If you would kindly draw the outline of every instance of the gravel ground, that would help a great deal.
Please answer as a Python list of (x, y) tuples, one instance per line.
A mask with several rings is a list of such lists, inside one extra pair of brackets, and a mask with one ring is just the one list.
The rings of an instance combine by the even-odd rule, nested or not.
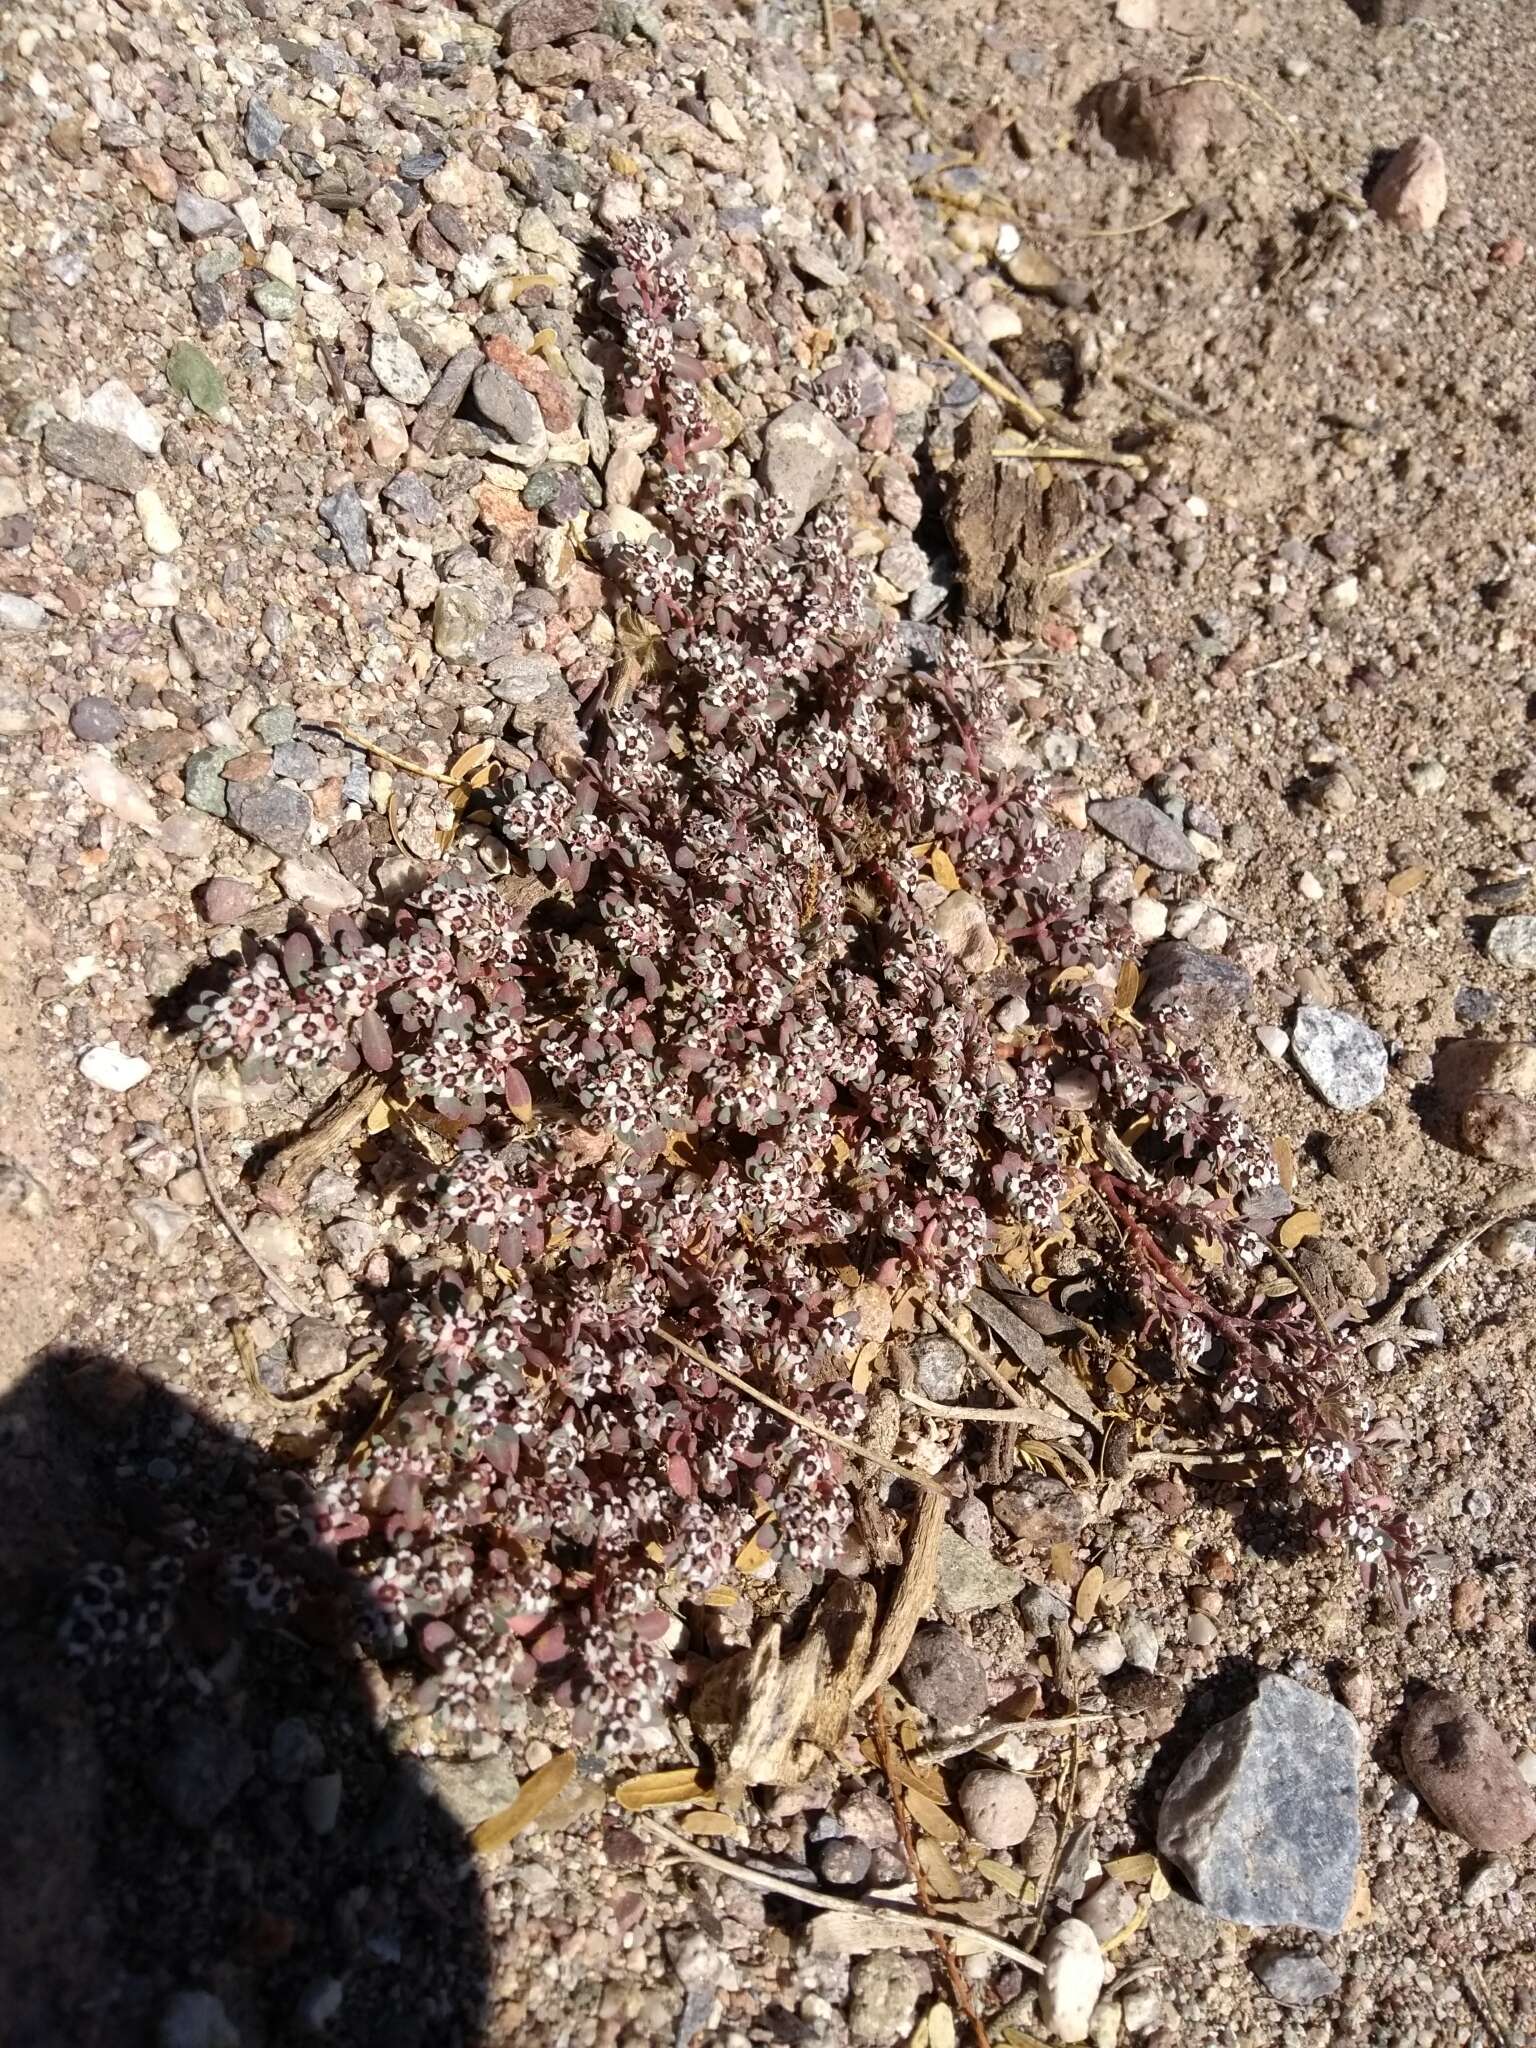
[[(1028, 746), (1082, 800), (1150, 795), (1197, 849), (1183, 877), (1092, 831), (1088, 870), (1149, 941), (1171, 937), (1231, 966), (1213, 1043), (1323, 1222), (1309, 1275), (1363, 1315), (1536, 1157), (1530, 1135), (1495, 1167), (1447, 1141), (1446, 1047), (1468, 1037), (1531, 1044), (1536, 937), (1495, 921), (1536, 912), (1536, 696), (1527, 424), (1536, 56), (1514, 0), (1429, 6), (1060, 0), (1047, 29), (1024, 8), (777, 10), (527, 0), (512, 8), (350, 8), (318, 22), (284, 0), (33, 12), (0, 29), (5, 442), (0, 448), (0, 1081), (7, 1563), (18, 1602), (2, 1765), (40, 1884), (12, 1983), (15, 2041), (404, 2041), (942, 2043), (951, 1995), (927, 1951), (837, 1954), (792, 1906), (680, 1864), (673, 1869), (585, 1775), (553, 1823), (475, 1861), (461, 1835), (562, 1744), (559, 1717), (537, 1706), (504, 1756), (443, 1757), (347, 1646), (210, 1639), (203, 1695), (79, 1701), (31, 1619), (33, 1590), (106, 1545), (133, 1562), (169, 1488), (236, 1542), (246, 1497), (291, 1485), (328, 1430), (302, 1393), (368, 1345), (367, 1303), (408, 1220), (374, 1159), (346, 1148), (304, 1188), (252, 1193), (262, 1148), (317, 1104), (276, 1087), (209, 1102), (215, 1171), (307, 1316), (280, 1311), (217, 1218), (194, 1149), (178, 992), (257, 931), (399, 888), (441, 849), (445, 768), (479, 740), (549, 752), (617, 633), (587, 542), (643, 531), (638, 452), (591, 295), (604, 229), (648, 207), (693, 237), (722, 442), (746, 467), (811, 372), (857, 347), (884, 379), (850, 474), (857, 542), (913, 636), (988, 609), (950, 488), (980, 391), (933, 328), (1119, 463), (1069, 464), (1081, 501), (1036, 563), (1031, 620), (1005, 622)], [(1366, 1350), (1371, 1403), (1405, 1433), (1397, 1470), (1443, 1563), (1437, 1604), (1402, 1630), (1333, 1554), (1296, 1553), (1284, 1511), (1210, 1467), (1083, 1499), (1049, 1560), (1077, 1637), (1080, 1704), (1100, 1712), (1117, 1651), (1173, 1680), (1168, 1713), (1112, 1710), (1070, 1740), (1014, 1741), (1045, 1818), (996, 1863), (1038, 1879), (1051, 1825), (1085, 1822), (1080, 1870), (1152, 1847), (1160, 1793), (1199, 1732), (1273, 1669), (1337, 1694), (1362, 1724), (1363, 1877), (1344, 1933), (1280, 1938), (1335, 1972), (1310, 2005), (1283, 2005), (1256, 1972), (1268, 1937), (1164, 1899), (1113, 1950), (1095, 2040), (1411, 2044), (1523, 2039), (1535, 2010), (1529, 1849), (1477, 1855), (1404, 1787), (1396, 1731), (1410, 1689), (1431, 1681), (1482, 1707), (1512, 1754), (1534, 1738), (1529, 1616), (1536, 1234), (1516, 1218), (1455, 1264), (1407, 1331)], [(763, 1802), (750, 1847), (822, 1873), (829, 1840), (891, 1854), (890, 1816), (847, 1769)], [(1103, 81), (1140, 69), (1241, 81), (1192, 89), (1172, 168), (1118, 151), (1079, 105)], [(1450, 198), (1433, 234), (1410, 233), (1358, 204), (1383, 155), (1420, 132), (1444, 145)], [(1013, 1601), (960, 1621), (995, 1701), (1051, 1653), (1050, 1614)], [(1297, 1006), (1348, 1013), (1379, 1036), (1354, 1097), (1314, 1064)], [(966, 1963), (996, 2041), (1041, 2026), (1022, 1971), (985, 1954)], [(1031, 1924), (969, 1861), (957, 1882)], [(1095, 1565), (1119, 1603), (1095, 1616), (1081, 1582)]]

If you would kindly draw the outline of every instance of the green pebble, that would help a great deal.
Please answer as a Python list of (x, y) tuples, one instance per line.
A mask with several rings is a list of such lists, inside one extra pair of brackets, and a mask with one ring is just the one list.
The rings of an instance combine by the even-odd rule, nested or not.
[(264, 278), (252, 291), (252, 301), (265, 318), (286, 322), (294, 318), (298, 308), (297, 294), (291, 286), (277, 278)]
[(192, 343), (182, 341), (173, 349), (167, 363), (166, 374), (171, 388), (186, 398), (199, 411), (211, 417), (217, 417), (227, 408), (227, 392), (223, 377), (210, 359)]
[(184, 794), (188, 805), (214, 817), (225, 818), (228, 814), (224, 771), (228, 762), (236, 756), (237, 748), (221, 745), (212, 745), (192, 753), (184, 764)]

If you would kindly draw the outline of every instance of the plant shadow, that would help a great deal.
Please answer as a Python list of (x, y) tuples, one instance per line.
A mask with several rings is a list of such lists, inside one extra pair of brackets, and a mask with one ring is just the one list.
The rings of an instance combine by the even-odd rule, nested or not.
[(467, 1841), (420, 1766), (388, 1744), (356, 1586), (301, 1533), (309, 1495), (301, 1475), (205, 1419), (132, 1366), (96, 1352), (61, 1350), (42, 1355), (0, 1410), (0, 1790), (8, 1825), (7, 1903), (0, 1929), (0, 2036), (10, 2048), (125, 2048), (159, 2041), (264, 2048), (320, 2037), (346, 2048), (473, 2048), (485, 2038), (489, 1958), (482, 1901)]

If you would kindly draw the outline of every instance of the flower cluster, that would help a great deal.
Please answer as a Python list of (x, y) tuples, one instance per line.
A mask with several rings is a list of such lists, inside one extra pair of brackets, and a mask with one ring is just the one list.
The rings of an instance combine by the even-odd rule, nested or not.
[[(1002, 691), (957, 641), (917, 673), (875, 619), (840, 504), (805, 522), (721, 465), (694, 357), (688, 274), (664, 233), (649, 221), (621, 231), (608, 294), (627, 346), (627, 403), (656, 417), (655, 544), (617, 549), (610, 570), (651, 640), (651, 661), (589, 697), (586, 758), (560, 777), (537, 764), (502, 785), (499, 831), (544, 895), (451, 871), (378, 927), (333, 918), (324, 936), (263, 952), (202, 1017), (203, 1050), (263, 1066), (367, 1065), (460, 1133), (430, 1207), (439, 1241), (405, 1325), (415, 1388), (318, 1501), (310, 1534), (362, 1567), (380, 1649), (417, 1652), (431, 1672), (417, 1699), (459, 1726), (493, 1725), (509, 1690), (549, 1682), (611, 1746), (644, 1744), (672, 1683), (668, 1607), (725, 1580), (744, 1541), (816, 1569), (836, 1558), (849, 1517), (841, 1461), (826, 1434), (856, 1431), (854, 1286), (863, 1279), (963, 1302), (987, 1259), (1084, 1218), (1142, 1320), (1142, 1344), (1209, 1390), (1234, 1430), (1284, 1425), (1363, 1565), (1412, 1565), (1411, 1532), (1392, 1517), (1342, 1414), (1347, 1354), (1302, 1301), (1250, 1278), (1287, 1206), (1270, 1152), (1227, 1106), (1176, 1014), (1140, 1019), (1123, 993), (1132, 935), (1083, 914), (1048, 782), (1010, 769)], [(1100, 1162), (1084, 1121), (1136, 1123), (1149, 1169), (1131, 1180)], [(751, 1403), (731, 1384), (746, 1377), (805, 1425)]]

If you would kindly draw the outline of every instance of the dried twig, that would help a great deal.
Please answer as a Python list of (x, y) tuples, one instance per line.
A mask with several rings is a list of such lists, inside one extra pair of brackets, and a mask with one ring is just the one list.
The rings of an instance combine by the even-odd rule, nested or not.
[(886, 62), (907, 91), (914, 112), (924, 127), (931, 126), (931, 116), (925, 97), (892, 43), (877, 8), (870, 8), (865, 17), (873, 29)]
[(1137, 476), (1146, 476), (1146, 463), (1141, 456), (1100, 448), (1092, 448), (1063, 443), (1037, 443), (1020, 446), (998, 444), (993, 451), (998, 460), (1053, 461), (1119, 468)]
[[(924, 1870), (918, 1858), (911, 1824), (902, 1787), (893, 1764), (891, 1741), (882, 1697), (876, 1692), (873, 1701), (871, 1719), (875, 1748), (896, 1822), (901, 1848), (923, 1911), (932, 1918), (932, 1899)], [(955, 1997), (972, 2026), (978, 2048), (991, 2048), (990, 2037), (976, 2008), (949, 1941), (943, 1933), (932, 1931), (932, 1942), (942, 1962)]]
[(985, 390), (1007, 409), (1017, 412), (1029, 427), (1036, 432), (1046, 431), (1050, 424), (1048, 416), (1030, 401), (1004, 384), (931, 327), (920, 325), (920, 331), (933, 346), (964, 370)]
[(942, 1420), (960, 1422), (982, 1422), (1005, 1427), (1026, 1428), (1050, 1441), (1057, 1433), (1068, 1434), (1075, 1426), (1054, 1411), (950, 1405), (930, 1400), (913, 1392), (902, 1391), (899, 1396), (903, 1404)]
[(838, 52), (839, 43), (834, 18), (834, 0), (822, 0), (822, 21), (828, 56), (835, 58)]
[(1416, 1276), (1402, 1285), (1395, 1301), (1362, 1329), (1361, 1336), (1373, 1341), (1399, 1331), (1406, 1308), (1427, 1293), (1457, 1259), (1493, 1227), (1519, 1211), (1536, 1209), (1536, 1180), (1514, 1183), (1495, 1197), (1481, 1216), (1443, 1249), (1431, 1256)]
[(207, 1070), (201, 1067), (195, 1072), (189, 1096), (189, 1110), (197, 1161), (212, 1204), (219, 1218), (237, 1245), (260, 1274), (277, 1302), (291, 1314), (301, 1316), (317, 1313), (299, 1301), (254, 1249), (224, 1199), (209, 1158), (201, 1124), (201, 1093)]
[(1072, 241), (1119, 238), (1139, 235), (1166, 224), (1189, 210), (1189, 201), (1182, 201), (1175, 206), (1147, 220), (1106, 228), (1077, 230), (1065, 234), (1065, 239)]
[(919, 1928), (961, 1938), (1039, 1975), (1043, 1967), (1038, 1959), (1017, 1946), (968, 1921), (926, 1914), (896, 1900), (851, 1897), (827, 1892), (709, 1851), (645, 1812), (633, 1815), (632, 1824), (664, 1841), (670, 1847), (708, 1869), (762, 1891), (790, 1898), (813, 1908), (878, 1921), (897, 1919)]
[(350, 745), (395, 768), (452, 788), (463, 786), (450, 775), (390, 752), (343, 724), (327, 720), (306, 720), (305, 723), (333, 733)]
[(1213, 414), (1177, 393), (1134, 370), (1124, 366), (1111, 366), (1109, 373), (1113, 380), (1182, 418), (1195, 423), (1210, 425), (1219, 424)]
[(657, 1332), (670, 1346), (695, 1364), (795, 1426), (833, 1445), (846, 1453), (945, 1501), (949, 1498), (948, 1490), (926, 1475), (885, 1457), (827, 1428), (812, 1418), (789, 1407), (697, 1349), (663, 1326)]
[(261, 1378), (253, 1343), (246, 1325), (237, 1323), (232, 1330), (233, 1341), (252, 1393), (268, 1404), (279, 1409), (310, 1411), (317, 1409), (342, 1391), (384, 1355), (380, 1352), (372, 1352), (352, 1361), (311, 1389), (292, 1394), (280, 1394), (267, 1387)]
[(925, 1765), (941, 1764), (963, 1755), (981, 1752), (989, 1742), (1005, 1734), (1015, 1733), (1028, 1737), (1070, 1733), (1079, 1723), (1109, 1719), (1108, 1713), (1101, 1711), (1051, 1717), (1034, 1717), (1022, 1720), (1001, 1718), (981, 1723), (971, 1733), (931, 1744), (915, 1752), (913, 1761)]

